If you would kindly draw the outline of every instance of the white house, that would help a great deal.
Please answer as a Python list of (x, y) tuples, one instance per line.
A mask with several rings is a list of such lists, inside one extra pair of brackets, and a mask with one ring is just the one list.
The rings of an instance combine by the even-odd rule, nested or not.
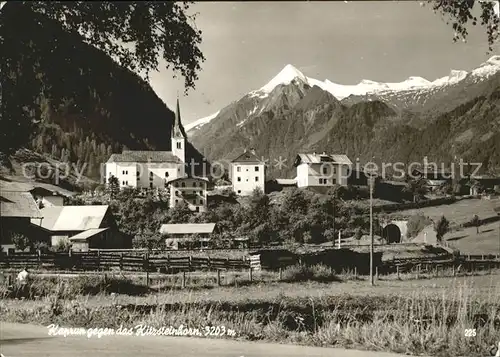
[(186, 136), (182, 127), (180, 114), (179, 101), (177, 100), (176, 114), (171, 133), (171, 143), (172, 151), (124, 151), (120, 154), (112, 154), (105, 165), (105, 175), (106, 183), (108, 183), (111, 176), (115, 176), (119, 182), (120, 188), (126, 187), (139, 188), (165, 188), (168, 181), (185, 176), (185, 160)]
[(325, 187), (332, 186), (336, 184), (346, 186), (348, 181), (348, 178), (352, 164), (351, 160), (345, 155), (331, 155), (324, 152), (321, 154), (298, 154), (293, 165), (297, 167), (297, 178), (296, 176), (297, 187)]
[(230, 170), (231, 176), (232, 186), (235, 193), (243, 196), (251, 194), (255, 188), (259, 188), (265, 193), (265, 163), (260, 160), (256, 155), (254, 150), (250, 148), (250, 151), (245, 150), (245, 152), (231, 161), (231, 166)]
[(207, 191), (208, 179), (203, 177), (184, 177), (171, 180), (168, 183), (170, 194), (170, 206), (171, 208), (175, 207), (183, 202), (187, 205), (190, 210), (198, 212), (206, 212), (207, 208)]

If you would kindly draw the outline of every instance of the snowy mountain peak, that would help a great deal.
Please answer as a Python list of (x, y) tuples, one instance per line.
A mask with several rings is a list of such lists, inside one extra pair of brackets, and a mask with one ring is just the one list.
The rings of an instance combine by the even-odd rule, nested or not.
[(273, 79), (264, 86), (258, 90), (250, 93), (256, 95), (264, 96), (271, 92), (275, 88), (279, 85), (282, 84), (286, 85), (291, 83), (293, 80), (298, 79), (304, 83), (309, 84), (306, 76), (295, 67), (291, 64), (287, 64)]

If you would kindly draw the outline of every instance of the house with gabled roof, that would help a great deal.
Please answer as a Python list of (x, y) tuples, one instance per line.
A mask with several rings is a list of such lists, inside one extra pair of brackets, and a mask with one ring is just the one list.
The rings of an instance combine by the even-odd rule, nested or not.
[[(105, 205), (90, 205), (88, 206), (55, 206), (42, 208), (40, 211), (43, 218), (39, 227), (39, 232), (40, 236), (45, 236), (52, 246), (57, 246), (61, 241), (72, 242), (72, 250), (87, 250), (91, 248), (114, 249), (123, 249), (131, 247), (131, 238), (119, 232), (109, 206)], [(36, 221), (32, 220), (32, 224), (36, 225)]]
[(180, 223), (178, 224), (162, 224), (159, 232), (165, 239), (166, 246), (171, 249), (202, 247), (207, 247), (211, 239), (213, 234), (218, 233), (218, 229), (216, 223)]
[(265, 164), (256, 154), (253, 148), (249, 150), (246, 150), (231, 161), (230, 169), (232, 185), (234, 192), (238, 195), (244, 196), (247, 195), (251, 195), (254, 189), (258, 188), (265, 192), (265, 183), (266, 169)]
[(295, 158), (294, 165), (297, 169), (297, 175), (296, 177), (297, 187), (328, 187), (336, 185), (347, 186), (349, 174), (353, 164), (347, 155), (327, 154), (324, 152), (321, 154), (314, 153), (310, 154), (304, 153), (299, 153)]
[(186, 152), (187, 137), (181, 122), (179, 100), (177, 100), (177, 105), (175, 119), (172, 126), (171, 135), (171, 151), (138, 151), (126, 150), (121, 153), (112, 154), (105, 165), (105, 178), (107, 184), (112, 176), (116, 177), (121, 188), (127, 187), (138, 188), (165, 188), (168, 181), (176, 178), (185, 176)]
[(13, 234), (22, 234), (30, 240), (34, 238), (30, 229), (31, 221), (39, 225), (42, 218), (42, 214), (39, 209), (37, 204), (30, 192), (9, 191), (1, 190), (0, 193), (0, 244), (3, 250), (7, 252), (15, 249), (12, 239)]
[(206, 212), (207, 208), (207, 188), (209, 184), (208, 178), (204, 177), (187, 176), (170, 180), (167, 184), (169, 191), (169, 198), (170, 200), (169, 205), (171, 209), (181, 204), (185, 204), (191, 211), (198, 212)]

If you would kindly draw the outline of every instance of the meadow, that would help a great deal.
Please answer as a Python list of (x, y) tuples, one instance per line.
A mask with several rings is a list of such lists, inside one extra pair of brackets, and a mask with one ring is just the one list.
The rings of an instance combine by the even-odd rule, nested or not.
[[(140, 279), (117, 277), (80, 277), (69, 280), (59, 279), (38, 279), (32, 283), (33, 294), (24, 300), (14, 299), (7, 293), (0, 302), (2, 320), (7, 321), (44, 324), (54, 323), (67, 327), (114, 327), (147, 324), (154, 327), (185, 325), (189, 327), (222, 326), (236, 331), (238, 339), (387, 351), (432, 356), (487, 356), (500, 334), (500, 271), (495, 271), (490, 274), (410, 280), (408, 276), (386, 276), (376, 282), (376, 286), (369, 286), (367, 279), (345, 274), (335, 275), (328, 268), (321, 266), (307, 268), (294, 265), (283, 272), (283, 281), (272, 280), (272, 273), (263, 272), (251, 284), (241, 276), (226, 280), (224, 286), (208, 286), (200, 281), (189, 284), (185, 290), (177, 286), (144, 286)], [(476, 337), (466, 337), (465, 329), (476, 329)]]

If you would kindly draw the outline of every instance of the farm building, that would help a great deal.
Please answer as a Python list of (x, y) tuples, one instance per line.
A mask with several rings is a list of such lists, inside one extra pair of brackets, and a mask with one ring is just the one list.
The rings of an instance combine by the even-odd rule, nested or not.
[(56, 206), (43, 208), (40, 210), (43, 217), (38, 234), (41, 236), (45, 236), (50, 245), (55, 246), (65, 241), (74, 244), (74, 248), (80, 250), (86, 250), (89, 248), (101, 248), (105, 249), (122, 248), (131, 248), (131, 238), (124, 235), (118, 232), (114, 219), (107, 205), (94, 205), (92, 206)]
[(200, 248), (207, 247), (211, 239), (213, 234), (217, 232), (217, 228), (215, 223), (201, 223), (197, 224), (193, 223), (188, 223), (184, 224), (163, 224), (160, 228), (160, 233), (165, 239), (166, 247), (172, 249), (195, 248)]
[(31, 240), (35, 238), (30, 228), (32, 221), (39, 225), (42, 215), (35, 201), (29, 192), (2, 191), (0, 194), (0, 244), (3, 250), (7, 252), (15, 250), (12, 240), (12, 235), (17, 233), (24, 235)]

